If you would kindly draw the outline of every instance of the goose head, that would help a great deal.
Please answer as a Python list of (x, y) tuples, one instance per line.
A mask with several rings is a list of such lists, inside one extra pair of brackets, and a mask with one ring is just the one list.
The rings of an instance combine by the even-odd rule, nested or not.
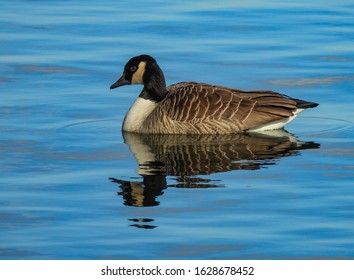
[(166, 88), (165, 79), (162, 71), (154, 58), (148, 55), (142, 55), (131, 58), (127, 63), (124, 68), (122, 76), (114, 83), (110, 86), (110, 90), (121, 86), (135, 84), (143, 84), (144, 88), (139, 97), (143, 97), (147, 96), (148, 99), (154, 99), (159, 102), (165, 95), (167, 91)]

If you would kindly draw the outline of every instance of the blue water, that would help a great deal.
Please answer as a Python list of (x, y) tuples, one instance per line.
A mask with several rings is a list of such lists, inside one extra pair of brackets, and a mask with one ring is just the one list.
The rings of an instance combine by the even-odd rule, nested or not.
[[(280, 1), (91, 1), (2, 1), (0, 6), (0, 259), (354, 259), (354, 27), (354, 2), (345, 0), (328, 2), (314, 0)], [(306, 111), (287, 127), (289, 135), (227, 139), (134, 139), (120, 132), (123, 118), (142, 86), (131, 86), (110, 91), (109, 87), (120, 75), (128, 58), (143, 53), (150, 54), (158, 60), (169, 84), (181, 81), (200, 81), (248, 90), (265, 89), (281, 92), (290, 96), (320, 103), (319, 107)], [(150, 153), (159, 157), (159, 161), (138, 166), (137, 156)]]

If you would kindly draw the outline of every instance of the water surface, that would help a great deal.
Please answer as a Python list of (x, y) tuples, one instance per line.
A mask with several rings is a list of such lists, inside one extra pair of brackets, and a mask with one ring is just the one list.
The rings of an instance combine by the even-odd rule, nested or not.
[[(2, 1), (0, 5), (0, 117), (0, 259), (354, 259), (354, 138), (353, 121), (354, 84), (353, 63), (354, 1), (338, 1), (324, 4), (318, 0), (289, 2), (271, 1), (250, 1), (239, 3), (232, 1), (155, 1), (143, 2), (88, 1)], [(110, 91), (109, 87), (121, 73), (125, 62), (131, 57), (143, 53), (154, 56), (164, 71), (168, 84), (183, 81), (200, 81), (248, 90), (257, 89), (270, 89), (298, 98), (320, 103), (319, 107), (306, 111), (286, 128), (288, 132), (280, 135), (179, 138), (139, 137), (121, 134), (121, 125), (125, 114), (140, 90), (141, 86), (132, 86)]]

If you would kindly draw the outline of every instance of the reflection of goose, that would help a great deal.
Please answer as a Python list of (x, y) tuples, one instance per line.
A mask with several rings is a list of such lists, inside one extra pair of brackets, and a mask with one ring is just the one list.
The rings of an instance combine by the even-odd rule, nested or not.
[(162, 195), (164, 190), (167, 186), (166, 177), (162, 175), (147, 175), (143, 177), (143, 182), (135, 182), (120, 180), (121, 179), (110, 178), (111, 181), (119, 184), (122, 191), (117, 193), (123, 196), (124, 200), (124, 204), (128, 206), (155, 206), (160, 203), (156, 201), (156, 197)]
[(282, 130), (269, 132), (268, 134), (241, 135), (237, 134), (215, 135), (161, 135), (128, 133), (124, 133), (124, 138), (139, 165), (138, 174), (143, 175), (161, 174), (165, 175), (180, 176), (202, 175), (241, 169), (258, 169), (263, 165), (272, 163), (274, 159), (284, 156), (288, 156), (295, 155), (300, 149), (315, 148), (319, 145), (312, 142), (303, 142), (297, 141), (295, 137), (288, 133)]
[(276, 92), (266, 91), (254, 91), (250, 92), (202, 83), (188, 82), (179, 83), (166, 87), (164, 74), (153, 57), (146, 55), (131, 58), (124, 68), (123, 75), (109, 88), (114, 88), (130, 84), (143, 84), (144, 88), (127, 114), (123, 123), (123, 131), (131, 132), (165, 134), (214, 134), (237, 133), (245, 131), (261, 131), (281, 128), (296, 117), (298, 113), (308, 108), (317, 107), (317, 103), (294, 99)]
[(274, 164), (275, 160), (282, 157), (296, 155), (300, 149), (316, 149), (320, 145), (313, 142), (302, 142), (283, 130), (278, 130), (263, 134), (245, 135), (235, 134), (213, 135), (163, 135), (128, 133), (124, 133), (124, 138), (139, 165), (137, 173), (143, 177), (143, 182), (131, 182), (110, 178), (115, 182), (120, 184), (123, 192), (119, 193), (125, 197), (125, 204), (138, 206), (157, 205), (155, 198), (163, 193), (163, 189), (167, 188), (166, 175), (177, 177), (178, 184), (172, 186), (183, 187), (217, 187), (221, 186), (198, 176), (234, 170), (255, 170), (270, 164)]

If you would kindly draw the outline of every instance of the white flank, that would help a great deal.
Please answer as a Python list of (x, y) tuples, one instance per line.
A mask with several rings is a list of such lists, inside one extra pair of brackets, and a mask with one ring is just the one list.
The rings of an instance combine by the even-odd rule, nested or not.
[(295, 119), (297, 115), (303, 111), (305, 109), (296, 109), (293, 113), (294, 115), (290, 117), (286, 118), (276, 121), (259, 126), (249, 130), (247, 131), (252, 132), (258, 132), (270, 130), (274, 130), (283, 128), (286, 124), (290, 122), (294, 119)]
[(138, 132), (141, 127), (143, 123), (150, 113), (157, 107), (157, 103), (155, 103), (152, 101), (138, 97), (133, 104), (126, 115), (125, 118), (123, 122), (123, 131), (130, 132)]

